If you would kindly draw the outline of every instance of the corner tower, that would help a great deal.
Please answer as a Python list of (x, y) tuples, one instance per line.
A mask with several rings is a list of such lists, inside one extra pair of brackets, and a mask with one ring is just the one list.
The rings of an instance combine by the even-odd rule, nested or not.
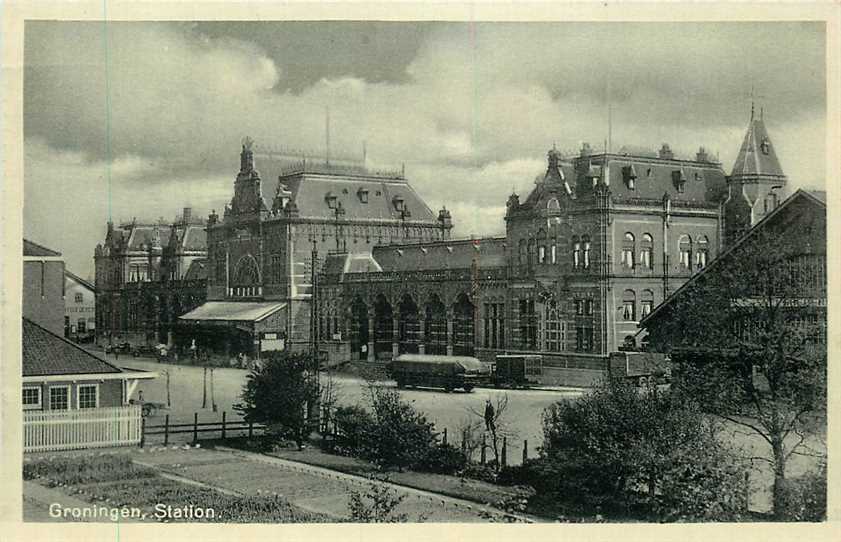
[(756, 118), (752, 104), (750, 122), (731, 174), (728, 179), (729, 195), (724, 205), (725, 225), (725, 243), (729, 246), (745, 232), (776, 208), (785, 198), (787, 179), (781, 168), (774, 146), (771, 141), (765, 126), (762, 112)]

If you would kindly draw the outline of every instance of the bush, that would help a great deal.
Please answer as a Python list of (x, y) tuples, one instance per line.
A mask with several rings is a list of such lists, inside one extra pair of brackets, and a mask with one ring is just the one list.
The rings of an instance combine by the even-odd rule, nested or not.
[(826, 510), (827, 486), (826, 465), (822, 465), (819, 470), (800, 477), (786, 480), (783, 485), (781, 502), (783, 506), (781, 513), (781, 518), (789, 521), (808, 522), (820, 522), (826, 520)]
[(467, 462), (465, 457), (461, 450), (451, 445), (447, 445), (433, 446), (429, 448), (426, 455), (417, 466), (421, 470), (429, 472), (444, 474), (452, 474), (461, 471), (465, 468)]
[(490, 483), (497, 483), (497, 472), (493, 465), (484, 465), (477, 463), (468, 463), (465, 467), (462, 473), (463, 477)]
[(372, 431), (374, 419), (371, 413), (359, 406), (350, 406), (348, 407), (340, 407), (335, 410), (333, 417), (337, 432), (334, 450), (345, 455), (365, 455), (366, 444)]
[(399, 470), (416, 467), (422, 462), (429, 452), (430, 448), (437, 446), (437, 438), (434, 432), (434, 424), (430, 422), (409, 403), (403, 401), (397, 391), (377, 387), (372, 385), (369, 389), (374, 422), (365, 433), (364, 456), (383, 467), (395, 467)]
[(152, 469), (135, 465), (127, 455), (107, 455), (103, 454), (72, 457), (56, 457), (24, 463), (23, 468), (23, 480), (31, 480), (37, 478), (45, 478), (50, 485), (80, 484), (112, 481), (136, 478), (147, 478), (155, 475)]
[(408, 522), (408, 515), (404, 513), (395, 512), (406, 496), (398, 493), (387, 485), (374, 482), (363, 492), (351, 490), (348, 504), (350, 520), (354, 522), (371, 523), (385, 523)]

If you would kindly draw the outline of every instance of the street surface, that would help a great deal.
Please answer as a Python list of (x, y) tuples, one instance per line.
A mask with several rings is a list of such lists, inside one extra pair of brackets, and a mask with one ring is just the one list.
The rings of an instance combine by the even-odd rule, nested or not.
[[(447, 393), (441, 390), (400, 390), (401, 395), (434, 422), (439, 432), (447, 427), (450, 444), (460, 445), (460, 429), (466, 420), (481, 421), (486, 399), (494, 401), (497, 396), (507, 394), (509, 403), (504, 421), (508, 424), (513, 435), (509, 440), (508, 453), (508, 464), (519, 464), (522, 459), (522, 446), (524, 438), (528, 440), (529, 456), (533, 458), (542, 439), (542, 411), (556, 401), (579, 396), (583, 391), (500, 390), (479, 388), (470, 393), (459, 392)], [(156, 371), (160, 373), (159, 378), (141, 382), (133, 398), (137, 400), (139, 392), (143, 392), (143, 401), (167, 403), (166, 376), (162, 371), (168, 371), (170, 379), (170, 423), (193, 423), (194, 412), (199, 414), (199, 422), (221, 421), (221, 411), (226, 411), (229, 420), (241, 418), (232, 407), (237, 403), (248, 372), (242, 369), (220, 368), (214, 369), (211, 384), (211, 370), (207, 369), (207, 385), (205, 394), (204, 367), (162, 364), (148, 358), (121, 357), (118, 363), (121, 367)], [(340, 405), (366, 405), (366, 383), (363, 379), (334, 374), (333, 378), (337, 385)], [(161, 424), (166, 410), (146, 420), (150, 424)], [(395, 387), (394, 382), (388, 381), (381, 385)], [(212, 408), (214, 401), (217, 408), (215, 414)]]

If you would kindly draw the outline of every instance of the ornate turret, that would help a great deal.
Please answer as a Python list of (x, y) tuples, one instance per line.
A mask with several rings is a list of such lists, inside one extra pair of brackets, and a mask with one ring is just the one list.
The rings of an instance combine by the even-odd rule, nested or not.
[(230, 205), (230, 212), (226, 207), (225, 214), (226, 218), (229, 213), (235, 215), (258, 213), (268, 213), (268, 209), (262, 195), (260, 175), (255, 166), (252, 148), (254, 141), (246, 135), (242, 142), (240, 169), (235, 182), (235, 193)]
[(762, 114), (756, 119), (752, 105), (750, 121), (738, 155), (735, 161), (731, 175), (728, 180), (729, 195), (725, 203), (725, 242), (730, 244), (777, 207), (784, 198), (786, 189), (787, 179), (781, 168), (775, 149), (767, 132)]

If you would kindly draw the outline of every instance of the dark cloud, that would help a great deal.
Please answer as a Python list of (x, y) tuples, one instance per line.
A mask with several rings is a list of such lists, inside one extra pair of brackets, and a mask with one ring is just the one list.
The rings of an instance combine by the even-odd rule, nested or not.
[[(36, 208), (56, 193), (66, 194), (68, 205), (85, 206), (74, 200), (73, 182), (97, 186), (87, 197), (110, 193), (112, 200), (95, 215), (99, 224), (107, 213), (122, 219), (135, 205), (138, 215), (173, 216), (185, 201), (218, 209), (229, 195), (238, 163), (239, 140), (247, 133), (260, 143), (324, 151), (325, 109), (330, 109), (333, 152), (358, 155), (365, 140), (370, 162), (392, 168), (404, 162), (415, 187), (435, 208), (444, 203), (464, 214), (462, 235), (500, 227), (488, 214), (499, 213), (512, 186), (524, 193), (542, 170), (546, 151), (553, 143), (574, 153), (583, 140), (600, 149), (608, 134), (608, 102), (612, 111), (612, 145), (654, 149), (667, 140), (679, 155), (692, 156), (700, 144), (719, 154), (727, 170), (733, 162), (748, 120), (753, 85), (784, 167), (795, 186), (821, 186), (825, 172), (825, 30), (822, 23), (390, 23), (319, 22), (295, 23), (84, 23), (29, 21), (25, 29), (24, 128), (27, 150), (25, 223), (30, 232), (65, 231), (62, 213), (45, 215)], [(100, 236), (82, 235), (76, 248), (56, 247), (87, 261)], [(85, 232), (97, 231), (92, 213)]]

